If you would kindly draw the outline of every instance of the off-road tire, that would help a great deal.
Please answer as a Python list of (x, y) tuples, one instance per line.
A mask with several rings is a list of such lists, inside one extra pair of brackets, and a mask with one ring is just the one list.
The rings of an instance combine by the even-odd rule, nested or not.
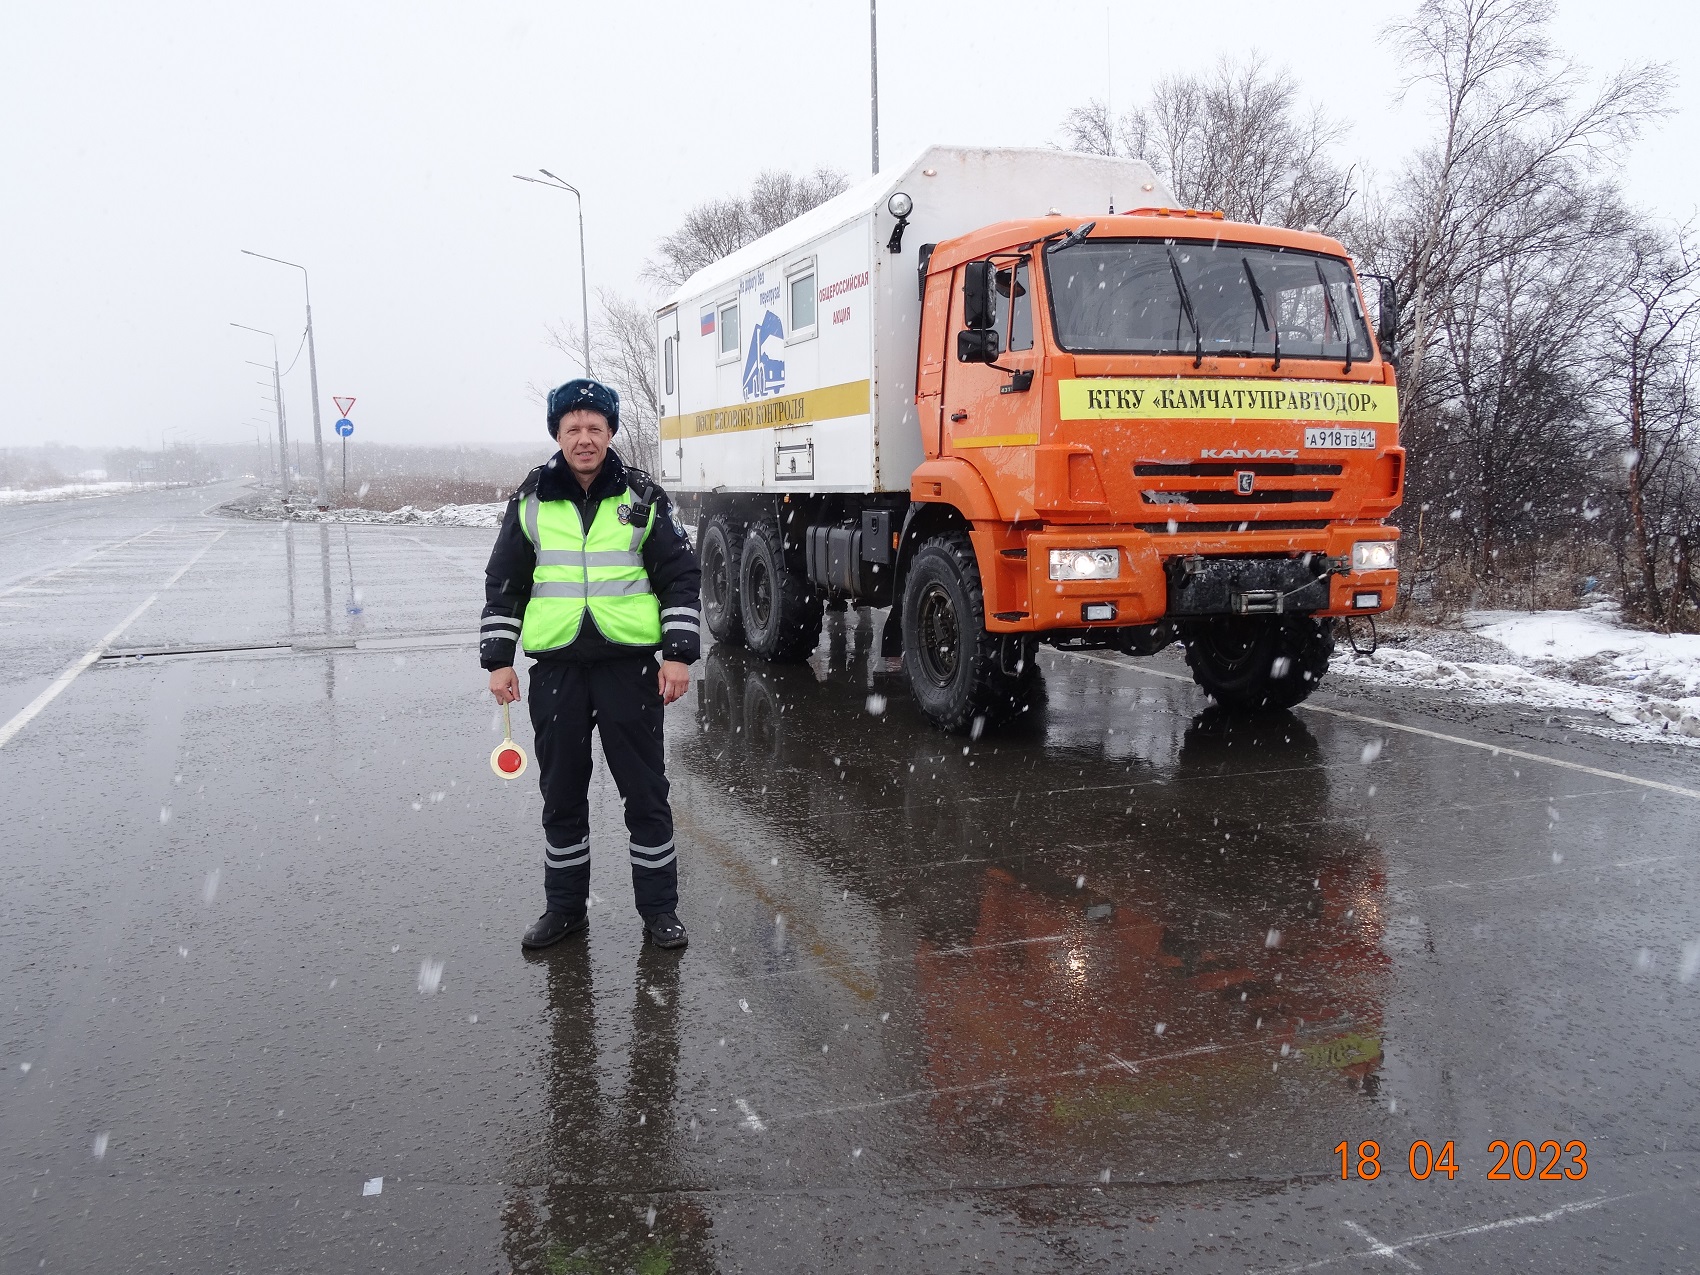
[(780, 531), (768, 523), (753, 525), (743, 541), (739, 574), (739, 597), (745, 642), (753, 653), (774, 662), (796, 662), (806, 659), (818, 645), (822, 626), (822, 603), (805, 577), (786, 565)]
[(917, 703), (934, 725), (953, 734), (1018, 716), (1037, 677), (1030, 645), (1014, 671), (1002, 667), (1000, 639), (986, 631), (983, 590), (973, 547), (966, 533), (955, 532), (934, 537), (921, 546), (910, 565), (901, 606), (904, 668)]
[(1289, 709), (1306, 699), (1325, 675), (1334, 649), (1333, 621), (1305, 616), (1265, 617), (1225, 616), (1191, 622), (1182, 632), (1187, 661), (1195, 682), (1225, 709), (1246, 712)]
[(718, 641), (737, 644), (745, 641), (739, 584), (745, 527), (722, 515), (717, 515), (709, 519), (702, 533), (700, 551), (701, 579), (701, 598), (704, 620), (709, 630)]

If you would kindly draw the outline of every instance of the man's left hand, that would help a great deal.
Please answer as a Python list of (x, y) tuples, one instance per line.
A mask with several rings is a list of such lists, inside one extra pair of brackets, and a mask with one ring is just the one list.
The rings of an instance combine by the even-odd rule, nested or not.
[(670, 660), (663, 660), (660, 665), (658, 677), (659, 690), (665, 704), (671, 704), (683, 696), (689, 688), (689, 675), (688, 666), (682, 662)]

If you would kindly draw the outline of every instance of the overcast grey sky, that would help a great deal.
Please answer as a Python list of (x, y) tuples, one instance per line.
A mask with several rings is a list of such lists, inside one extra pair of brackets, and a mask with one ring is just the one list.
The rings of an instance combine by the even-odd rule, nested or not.
[[(544, 340), (545, 323), (578, 313), (578, 258), (572, 199), (510, 178), (545, 165), (585, 191), (590, 283), (636, 292), (639, 265), (692, 202), (741, 187), (762, 167), (868, 169), (867, 6), (861, 3), (494, 3), (88, 4), (16, 0), (0, 14), (0, 445), (252, 440), (251, 417), (270, 412), (244, 358), (269, 359), (268, 344), (227, 326), (232, 320), (278, 332), (287, 364), (302, 331), (300, 273), (239, 255), (244, 246), (310, 266), (327, 440), (335, 395), (357, 395), (355, 441), (500, 443), (541, 437), (541, 411), (526, 388), (576, 373)], [(928, 143), (1051, 144), (1067, 107), (1109, 89), (1118, 108), (1144, 95), (1157, 77), (1255, 47), (1296, 73), (1308, 93), (1354, 126), (1343, 156), (1389, 172), (1429, 125), (1415, 105), (1391, 102), (1399, 70), (1375, 34), (1406, 5), (1216, 1), (1205, 18), (1197, 7), (1081, 4), (887, 0), (880, 15), (882, 152), (888, 164)], [(1700, 167), (1691, 138), (1700, 103), (1692, 72), (1700, 35), (1695, 6), (1665, 0), (1560, 3), (1556, 39), (1596, 70), (1645, 59), (1675, 60), (1678, 113), (1626, 158), (1634, 198), (1678, 219), (1700, 206)], [(293, 438), (311, 439), (305, 356), (285, 386)]]

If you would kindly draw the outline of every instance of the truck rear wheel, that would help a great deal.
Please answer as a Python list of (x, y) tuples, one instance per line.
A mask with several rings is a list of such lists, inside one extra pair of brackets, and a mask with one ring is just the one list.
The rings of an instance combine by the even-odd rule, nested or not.
[(953, 533), (932, 538), (917, 551), (909, 571), (902, 601), (903, 661), (911, 688), (922, 711), (939, 729), (955, 732), (1018, 715), (1037, 673), (1030, 646), (1025, 645), (1013, 671), (1002, 666), (1003, 642), (986, 630), (982, 584), (971, 543), (965, 534)]
[(794, 662), (808, 658), (818, 644), (822, 625), (822, 604), (807, 579), (786, 565), (780, 532), (770, 524), (757, 524), (743, 540), (738, 593), (745, 639), (751, 651), (771, 661)]
[(1331, 621), (1302, 616), (1268, 617), (1226, 616), (1193, 622), (1183, 632), (1187, 661), (1195, 682), (1224, 708), (1243, 711), (1291, 708), (1308, 697), (1325, 675), (1334, 647)]
[(741, 643), (745, 640), (738, 585), (745, 528), (721, 515), (709, 519), (702, 533), (700, 554), (701, 574), (701, 597), (704, 618), (710, 631), (717, 640), (730, 643)]

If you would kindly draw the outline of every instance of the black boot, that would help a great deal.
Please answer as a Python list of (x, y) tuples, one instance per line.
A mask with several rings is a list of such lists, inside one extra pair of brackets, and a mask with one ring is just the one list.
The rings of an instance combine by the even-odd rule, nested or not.
[(554, 911), (546, 911), (521, 937), (522, 946), (529, 948), (540, 948), (549, 946), (588, 928), (588, 915), (582, 911), (575, 916)]
[(688, 943), (688, 936), (685, 928), (673, 912), (665, 912), (643, 917), (645, 941), (663, 949), (684, 948)]

